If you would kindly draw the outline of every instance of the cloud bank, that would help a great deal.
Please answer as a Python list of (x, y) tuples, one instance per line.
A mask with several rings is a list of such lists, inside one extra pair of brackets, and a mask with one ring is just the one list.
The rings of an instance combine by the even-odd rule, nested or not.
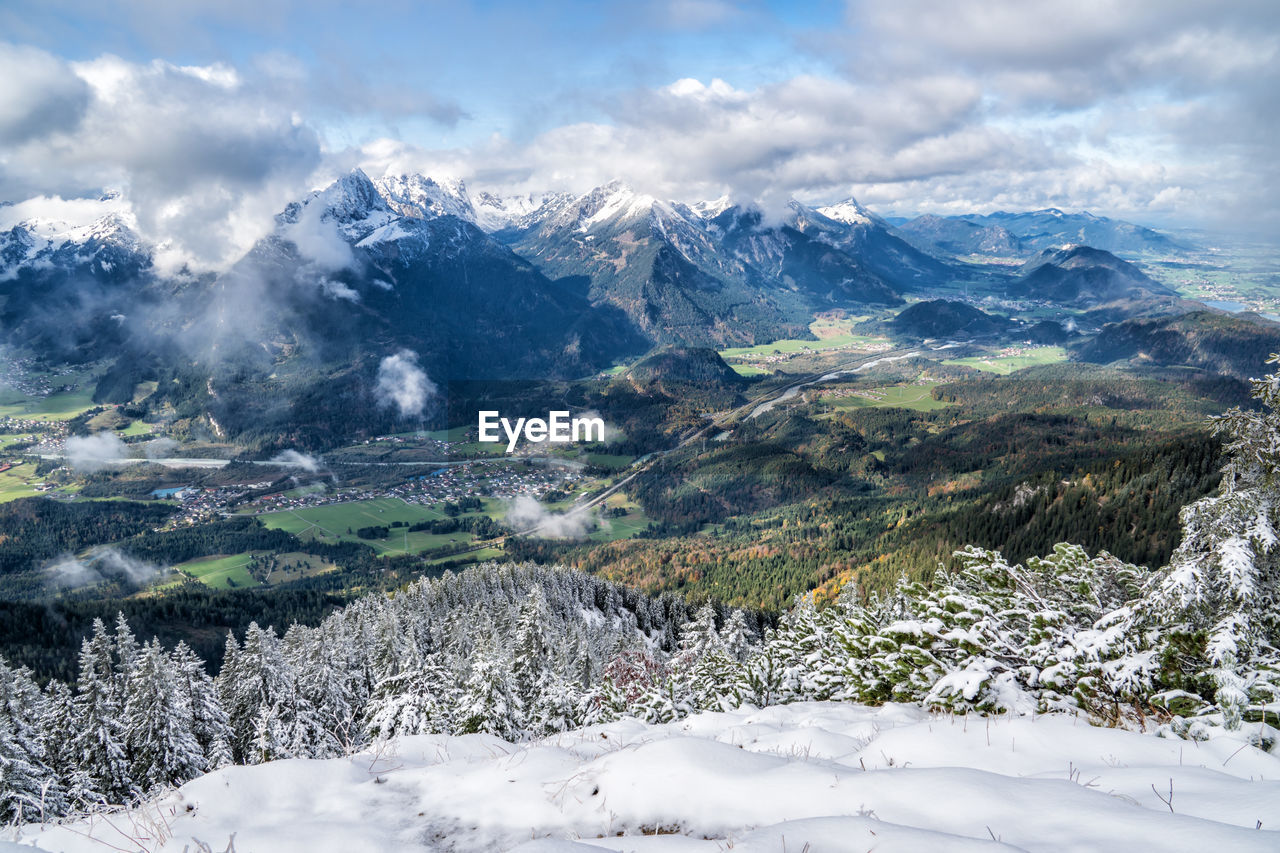
[(293, 449), (285, 449), (267, 461), (272, 464), (287, 468), (298, 469), (306, 473), (318, 473), (324, 466), (320, 459), (312, 455), (303, 453)]

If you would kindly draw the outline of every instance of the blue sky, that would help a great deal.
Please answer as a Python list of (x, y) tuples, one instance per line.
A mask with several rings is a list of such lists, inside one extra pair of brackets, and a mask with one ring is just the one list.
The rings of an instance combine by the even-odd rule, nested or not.
[(724, 0), (638, 0), (626, 3), (341, 3), (274, 0), (90, 2), (8, 0), (0, 15), (0, 199), (87, 196), (106, 186), (122, 188), (150, 236), (190, 242), (193, 228), (207, 241), (246, 241), (286, 200), (355, 166), (374, 174), (421, 171), (500, 192), (584, 190), (617, 177), (656, 195), (689, 201), (726, 195), (768, 208), (796, 198), (829, 202), (853, 195), (879, 212), (939, 213), (1056, 207), (1087, 210), (1159, 225), (1184, 225), (1273, 234), (1280, 225), (1280, 171), (1275, 154), (1280, 131), (1280, 4), (1266, 0), (1039, 0), (771, 3)]
[[(299, 62), (313, 75), (395, 95), (404, 110), (360, 115), (348, 105), (315, 111), (316, 120), (338, 139), (356, 143), (375, 135), (395, 135), (424, 144), (465, 144), (498, 132), (519, 141), (559, 123), (604, 119), (599, 103), (627, 90), (665, 85), (681, 78), (724, 79), (739, 87), (754, 87), (800, 73), (830, 73), (828, 59), (799, 47), (806, 39), (843, 23), (844, 7), (834, 2), (731, 5), (710, 0), (678, 3), (379, 3), (356, 9), (353, 4), (271, 4), (259, 15), (259, 4), (134, 4), (132, 12), (91, 4), (11, 4), (0, 15), (1, 29), (22, 41), (72, 60), (90, 60), (106, 52), (140, 64), (159, 58), (178, 65), (224, 64), (241, 69), (272, 57)], [(406, 115), (416, 103), (424, 114)]]

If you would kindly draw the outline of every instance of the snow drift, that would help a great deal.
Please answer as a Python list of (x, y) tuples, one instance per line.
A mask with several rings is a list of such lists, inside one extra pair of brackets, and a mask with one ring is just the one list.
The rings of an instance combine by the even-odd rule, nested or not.
[(694, 851), (997, 850), (1091, 851), (1153, 849), (1276, 850), (1280, 845), (1275, 805), (1280, 801), (1280, 759), (1248, 745), (1245, 734), (1220, 731), (1202, 743), (1095, 726), (1067, 714), (1004, 718), (930, 714), (915, 706), (891, 704), (876, 708), (848, 703), (799, 703), (758, 710), (701, 713), (675, 723), (649, 726), (630, 718), (515, 746), (489, 735), (407, 737), (343, 759), (279, 761), (215, 771), (138, 810), (57, 826), (25, 826), (14, 839), (47, 851), (101, 851), (103, 842), (122, 845), (122, 834), (142, 833), (130, 843), (149, 851), (193, 850), (196, 838), (221, 851), (232, 836), (237, 851), (520, 851), (524, 853), (586, 853), (590, 851)]

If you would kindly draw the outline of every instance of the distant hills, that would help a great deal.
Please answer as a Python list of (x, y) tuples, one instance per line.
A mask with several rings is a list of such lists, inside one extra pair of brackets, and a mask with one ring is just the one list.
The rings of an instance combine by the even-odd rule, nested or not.
[(1190, 247), (1150, 228), (1085, 212), (1067, 213), (1054, 208), (1021, 213), (999, 212), (988, 214), (967, 214), (945, 217), (926, 215), (909, 220), (898, 226), (901, 233), (921, 246), (960, 255), (969, 254), (1022, 257), (1046, 250), (1071, 245), (1084, 245), (1118, 254), (1173, 253), (1187, 251)]
[(993, 335), (1007, 331), (1016, 324), (1006, 318), (990, 314), (963, 302), (939, 299), (913, 304), (898, 314), (887, 326), (897, 336), (911, 338), (946, 338), (960, 336), (971, 338)]
[(1175, 291), (1149, 277), (1136, 266), (1105, 251), (1085, 246), (1075, 246), (1061, 249), (1047, 249), (1023, 265), (1006, 287), (1006, 295), (1011, 298), (1052, 303), (1056, 305), (1086, 311), (1089, 321), (1106, 322), (1140, 314), (1149, 316), (1187, 312), (1201, 306), (1180, 298)]
[(692, 397), (711, 401), (720, 406), (735, 405), (743, 401), (742, 391), (749, 381), (736, 372), (712, 348), (668, 347), (659, 348), (631, 366), (622, 379), (642, 394), (658, 394), (676, 400)]
[(1105, 364), (1124, 363), (1136, 366), (1190, 367), (1245, 379), (1260, 375), (1269, 355), (1280, 351), (1280, 325), (1251, 316), (1229, 315), (1207, 311), (1199, 311), (1175, 316), (1152, 318), (1136, 318), (1104, 326), (1099, 334), (1078, 344), (1071, 357), (1079, 361)]

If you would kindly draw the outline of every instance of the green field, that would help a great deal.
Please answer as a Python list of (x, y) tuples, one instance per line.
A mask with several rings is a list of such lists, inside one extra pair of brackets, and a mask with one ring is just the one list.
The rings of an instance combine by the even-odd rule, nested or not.
[[(226, 556), (218, 555), (192, 560), (178, 565), (174, 568), (216, 589), (242, 588), (261, 584), (248, 573), (247, 568), (253, 560), (261, 558), (274, 559), (281, 569), (272, 571), (266, 580), (269, 585), (275, 585), (334, 570), (336, 566), (314, 555), (301, 552), (274, 554), (264, 551), (255, 551)], [(283, 569), (286, 565), (298, 568)]]
[(244, 588), (258, 585), (258, 582), (251, 577), (245, 567), (251, 563), (255, 555), (250, 552), (228, 556), (216, 556), (197, 559), (180, 564), (174, 568), (199, 580), (203, 583), (215, 589)]
[(934, 399), (931, 392), (942, 383), (934, 382), (925, 382), (864, 389), (865, 396), (843, 396), (837, 397), (825, 394), (820, 398), (822, 403), (834, 409), (848, 409), (884, 407), (898, 407), (921, 411), (932, 411), (948, 407), (951, 403)]
[(89, 389), (34, 398), (10, 393), (0, 397), (0, 417), (4, 416), (45, 420), (68, 420), (93, 407), (94, 404)]
[[(409, 504), (398, 498), (382, 498), (267, 513), (259, 516), (266, 527), (290, 532), (304, 541), (336, 542), (341, 541), (357, 541), (367, 543), (380, 554), (414, 554), (448, 545), (471, 542), (473, 536), (466, 532), (435, 534), (423, 531), (410, 532), (405, 528), (392, 528), (386, 540), (361, 540), (355, 533), (364, 526), (389, 526), (394, 522), (403, 522), (407, 525), (446, 517), (443, 512), (433, 507)], [(500, 517), (502, 510), (500, 501), (486, 501), (483, 513), (492, 517)]]
[(35, 477), (35, 463), (29, 463), (16, 466), (0, 474), (0, 503), (39, 494), (32, 486), (27, 485), (27, 481)]
[(140, 420), (135, 420), (124, 429), (117, 431), (119, 435), (127, 437), (152, 434), (153, 426)]
[(752, 365), (736, 364), (729, 365), (735, 372), (742, 376), (751, 376), (766, 375), (770, 372), (763, 369)]
[(607, 525), (603, 519), (600, 528), (589, 535), (590, 540), (596, 542), (604, 542), (627, 538), (646, 529), (651, 522), (638, 504), (630, 500), (624, 494), (618, 493), (605, 499), (605, 507), (610, 508), (620, 507), (628, 511), (625, 516), (607, 519)]
[(464, 559), (470, 562), (479, 562), (500, 559), (505, 555), (502, 548), (486, 547), (460, 555), (448, 555), (441, 557), (422, 560), (424, 565), (437, 565), (442, 563)]
[(965, 366), (1002, 375), (1007, 375), (1016, 371), (1029, 367), (1066, 361), (1067, 357), (1065, 349), (1056, 346), (1030, 347), (1023, 353), (1012, 355), (1001, 355), (979, 356), (945, 361), (944, 364)]
[(595, 466), (617, 470), (625, 468), (631, 465), (635, 458), (631, 455), (621, 454), (593, 453), (587, 453), (581, 458), (588, 463)]

